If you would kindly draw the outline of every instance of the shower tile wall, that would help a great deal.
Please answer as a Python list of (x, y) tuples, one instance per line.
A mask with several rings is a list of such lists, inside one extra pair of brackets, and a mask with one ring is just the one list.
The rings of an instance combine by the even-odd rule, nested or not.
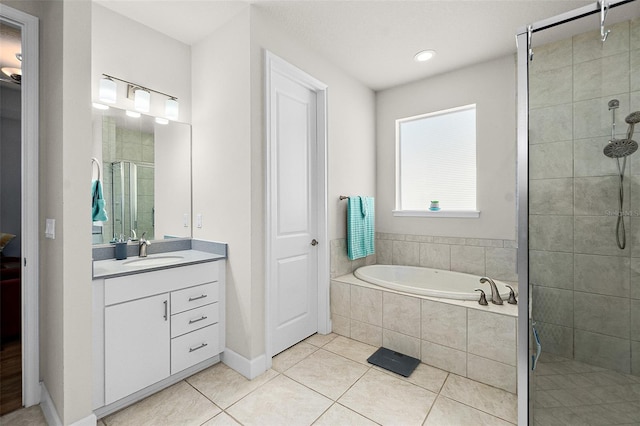
[[(627, 129), (624, 119), (630, 112), (640, 110), (640, 19), (613, 25), (606, 43), (601, 42), (598, 30), (536, 48), (530, 68), (530, 151), (529, 216), (530, 279), (533, 289), (533, 315), (545, 351), (604, 367), (640, 375), (640, 231), (640, 152), (628, 160), (624, 184), (627, 239), (627, 247), (623, 251), (616, 246), (615, 232), (619, 180), (615, 161), (604, 156), (602, 151), (611, 134), (611, 115), (607, 103), (612, 99), (620, 100), (620, 107), (616, 112), (616, 134), (622, 138)], [(634, 140), (640, 137), (637, 131)]]
[(476, 275), (486, 275), (492, 278), (516, 284), (517, 279), (516, 268), (516, 241), (487, 239), (444, 237), (404, 234), (376, 233), (376, 254), (365, 259), (350, 261), (347, 256), (346, 239), (338, 239), (331, 241), (331, 278), (353, 272), (357, 268), (366, 264), (387, 264), (426, 267), (468, 273)]

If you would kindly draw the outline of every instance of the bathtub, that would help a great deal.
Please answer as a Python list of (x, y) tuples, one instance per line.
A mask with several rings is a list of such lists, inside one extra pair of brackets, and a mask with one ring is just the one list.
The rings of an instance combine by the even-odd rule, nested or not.
[[(386, 288), (411, 294), (431, 297), (462, 300), (479, 300), (479, 293), (475, 289), (480, 288), (484, 290), (490, 302), (491, 290), (489, 283), (480, 283), (481, 277), (464, 273), (419, 267), (392, 265), (371, 265), (358, 268), (353, 274), (361, 280)], [(494, 280), (501, 296), (506, 301), (509, 294), (509, 290), (504, 283)]]

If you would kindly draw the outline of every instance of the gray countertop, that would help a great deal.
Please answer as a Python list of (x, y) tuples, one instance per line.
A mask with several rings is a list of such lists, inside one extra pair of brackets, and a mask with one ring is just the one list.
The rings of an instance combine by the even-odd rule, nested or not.
[(148, 255), (146, 258), (132, 257), (122, 260), (112, 259), (93, 261), (93, 279), (98, 279), (109, 278), (128, 275), (183, 266), (194, 264), (214, 261), (227, 258), (223, 255), (196, 250), (179, 250)]

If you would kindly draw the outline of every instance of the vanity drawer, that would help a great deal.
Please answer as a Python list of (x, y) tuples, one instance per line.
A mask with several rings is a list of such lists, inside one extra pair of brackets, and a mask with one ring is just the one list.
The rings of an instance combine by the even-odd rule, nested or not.
[(171, 292), (171, 313), (172, 315), (218, 301), (218, 282), (214, 282), (193, 287), (178, 291)]
[(210, 325), (218, 322), (219, 310), (219, 302), (203, 306), (171, 316), (171, 338), (176, 337), (184, 334)]
[(171, 374), (174, 374), (220, 353), (220, 348), (218, 348), (219, 340), (219, 324), (212, 325), (178, 337), (171, 340)]

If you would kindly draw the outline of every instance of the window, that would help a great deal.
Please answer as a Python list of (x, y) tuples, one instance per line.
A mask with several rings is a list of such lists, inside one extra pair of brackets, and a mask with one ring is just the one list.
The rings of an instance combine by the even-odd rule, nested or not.
[[(461, 107), (398, 120), (396, 122), (396, 209), (393, 214), (400, 216), (421, 216), (478, 217), (476, 202), (476, 104)], [(429, 211), (430, 203), (433, 199), (439, 201), (441, 211)]]

